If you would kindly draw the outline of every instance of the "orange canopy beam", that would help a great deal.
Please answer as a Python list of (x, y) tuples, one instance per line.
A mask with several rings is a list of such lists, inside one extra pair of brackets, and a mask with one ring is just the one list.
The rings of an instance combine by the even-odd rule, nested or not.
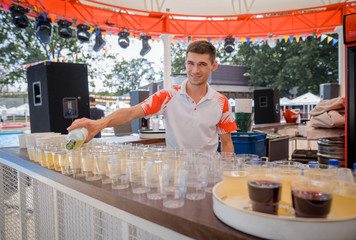
[[(135, 34), (144, 33), (151, 36), (158, 36), (162, 34), (173, 34), (177, 38), (190, 36), (194, 37), (215, 38), (225, 37), (229, 35), (237, 37), (260, 37), (272, 34), (278, 35), (333, 32), (336, 26), (342, 25), (343, 15), (356, 12), (356, 1), (352, 2), (346, 2), (324, 6), (317, 8), (300, 9), (291, 11), (273, 12), (262, 14), (250, 14), (230, 16), (196, 16), (178, 15), (166, 13), (148, 12), (141, 11), (103, 4), (97, 1), (89, 0), (94, 3), (102, 4), (101, 8), (82, 4), (78, 1), (74, 0), (26, 0), (19, 3), (22, 6), (31, 10), (28, 15), (35, 17), (43, 12), (53, 15), (59, 19), (64, 18), (77, 19), (77, 24), (84, 23), (110, 31), (115, 29), (119, 30), (124, 28)], [(0, 0), (0, 3), (11, 5), (14, 2), (10, 0)], [(37, 8), (40, 12), (33, 10)]]

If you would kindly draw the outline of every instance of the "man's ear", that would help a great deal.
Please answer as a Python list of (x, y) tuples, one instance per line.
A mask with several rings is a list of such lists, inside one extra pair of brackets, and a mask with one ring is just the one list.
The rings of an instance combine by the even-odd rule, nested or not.
[(219, 62), (215, 61), (212, 66), (212, 71), (215, 71), (218, 67), (218, 63)]

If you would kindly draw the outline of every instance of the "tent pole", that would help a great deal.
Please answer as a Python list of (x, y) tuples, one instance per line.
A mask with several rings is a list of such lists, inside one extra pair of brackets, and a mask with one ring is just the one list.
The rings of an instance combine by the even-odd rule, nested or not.
[(175, 35), (166, 34), (162, 34), (160, 37), (162, 40), (164, 47), (164, 75), (163, 88), (165, 89), (169, 89), (171, 86), (170, 80), (171, 70), (171, 59), (170, 44), (174, 36)]
[(339, 85), (339, 96), (344, 97), (345, 97), (345, 71), (346, 67), (345, 62), (345, 47), (343, 35), (343, 26), (338, 26), (335, 28), (335, 32), (338, 33), (338, 40), (339, 38), (338, 45), (338, 59)]

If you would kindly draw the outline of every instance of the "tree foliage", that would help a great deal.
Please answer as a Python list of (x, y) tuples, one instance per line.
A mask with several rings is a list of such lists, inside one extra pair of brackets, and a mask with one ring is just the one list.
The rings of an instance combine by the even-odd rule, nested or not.
[(122, 95), (132, 90), (137, 90), (141, 82), (144, 80), (147, 82), (153, 82), (157, 79), (162, 79), (163, 75), (163, 71), (156, 71), (153, 66), (153, 63), (144, 58), (136, 58), (129, 61), (123, 60), (115, 64), (114, 68), (112, 69), (112, 73), (105, 75), (107, 79), (103, 82), (106, 86), (114, 90), (117, 95)]
[[(295, 41), (291, 42), (279, 41), (275, 48), (271, 48), (266, 44), (260, 44), (244, 43), (239, 46), (238, 56), (232, 63), (247, 66), (250, 77), (250, 84), (255, 87), (260, 86), (265, 86), (271, 88), (279, 89), (282, 96), (289, 96), (290, 90), (294, 87), (298, 86), (298, 95), (308, 92), (319, 94), (320, 84), (327, 83), (337, 82), (338, 78), (338, 54), (337, 45), (333, 46), (325, 40), (322, 43), (321, 40), (312, 36), (303, 41), (297, 42)], [(338, 35), (332, 35), (334, 38)]]
[[(320, 84), (327, 83), (337, 82), (338, 78), (338, 54), (337, 45), (333, 46), (325, 40), (323, 42), (313, 36), (309, 36), (305, 41), (293, 42), (278, 41), (276, 48), (270, 48), (265, 42), (249, 43), (237, 43), (234, 51), (230, 54), (225, 52), (223, 42), (218, 42), (214, 45), (217, 49), (217, 61), (221, 64), (246, 66), (248, 70), (246, 74), (250, 76), (249, 85), (256, 87), (264, 87), (280, 89), (281, 96), (289, 96), (291, 88), (298, 87), (298, 91), (299, 95), (307, 92), (311, 92), (315, 94), (319, 94)], [(177, 44), (171, 47), (172, 55), (172, 73), (180, 73), (185, 72), (184, 64), (186, 45), (181, 44)], [(336, 34), (331, 37), (337, 38)]]
[[(6, 15), (4, 11), (0, 11), (0, 21), (2, 26), (0, 29), (0, 65), (5, 69), (10, 69), (10, 67), (37, 62), (53, 58), (58, 58), (63, 55), (63, 50), (66, 50), (67, 54), (72, 54), (80, 51), (81, 47), (78, 43), (75, 37), (66, 40), (60, 37), (56, 34), (57, 28), (54, 24), (52, 29), (51, 44), (46, 45), (41, 42), (37, 36), (36, 31), (36, 24), (34, 20), (29, 19), (29, 26), (25, 29), (19, 29), (13, 25), (9, 11)], [(0, 86), (2, 89), (8, 85), (12, 85), (18, 82), (26, 83), (26, 70), (22, 68), (15, 71), (6, 72), (1, 74), (0, 79)]]

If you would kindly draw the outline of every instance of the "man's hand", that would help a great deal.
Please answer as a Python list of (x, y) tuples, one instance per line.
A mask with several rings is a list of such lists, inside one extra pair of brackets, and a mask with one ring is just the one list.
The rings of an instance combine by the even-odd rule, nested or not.
[(101, 131), (102, 127), (101, 127), (102, 125), (99, 120), (92, 120), (85, 118), (75, 120), (67, 129), (69, 133), (71, 131), (74, 129), (79, 127), (83, 127), (87, 128), (88, 132), (88, 136), (85, 141), (85, 143), (89, 142), (95, 135)]

